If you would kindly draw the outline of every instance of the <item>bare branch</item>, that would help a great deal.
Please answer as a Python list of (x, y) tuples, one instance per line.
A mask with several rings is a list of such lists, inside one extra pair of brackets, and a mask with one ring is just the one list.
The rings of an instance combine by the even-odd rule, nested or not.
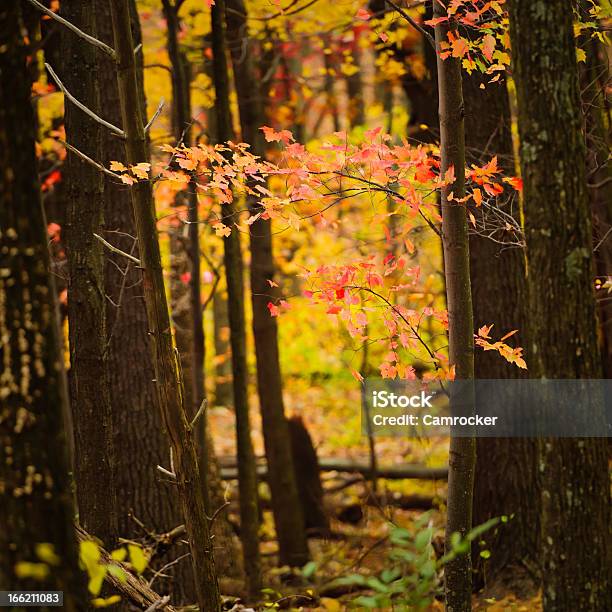
[(174, 480), (176, 480), (176, 474), (171, 471), (168, 470), (159, 465), (157, 465), (157, 470), (161, 472), (163, 474)]
[(436, 52), (436, 44), (434, 39), (430, 33), (428, 32), (419, 24), (403, 9), (392, 0), (383, 0), (388, 4), (404, 18), (411, 25), (421, 33), (433, 48)]
[(59, 142), (67, 149), (73, 153), (84, 161), (88, 163), (100, 171), (109, 176), (120, 180), (120, 175), (106, 168), (101, 164), (92, 159), (75, 147), (64, 141), (59, 138)]
[(56, 13), (52, 11), (36, 0), (28, 0), (28, 2), (34, 6), (40, 11), (56, 21), (60, 23), (85, 40), (94, 46), (100, 49), (114, 60), (116, 60), (116, 53), (112, 48), (96, 38), (84, 32), (74, 25)]
[(192, 430), (204, 413), (206, 409), (207, 405), (207, 400), (208, 399), (204, 398), (197, 412), (191, 422), (189, 426), (190, 430)]
[(121, 250), (116, 247), (108, 242), (98, 234), (94, 233), (93, 235), (105, 246), (111, 251), (117, 254), (121, 255), (125, 257), (136, 264), (136, 265), (141, 266), (141, 261), (137, 258), (132, 255)]
[(93, 119), (122, 138), (125, 138), (125, 134), (123, 130), (106, 121), (100, 117), (90, 109), (78, 100), (68, 91), (51, 66), (47, 62), (45, 65), (50, 74), (66, 97), (77, 107)]
[(156, 610), (160, 609), (166, 605), (170, 600), (170, 596), (166, 595), (155, 602), (148, 607), (145, 611), (146, 612), (152, 612)]
[(150, 120), (145, 127), (145, 133), (148, 133), (154, 123), (159, 116), (162, 110), (165, 103), (165, 102), (164, 98), (162, 98), (154, 114)]

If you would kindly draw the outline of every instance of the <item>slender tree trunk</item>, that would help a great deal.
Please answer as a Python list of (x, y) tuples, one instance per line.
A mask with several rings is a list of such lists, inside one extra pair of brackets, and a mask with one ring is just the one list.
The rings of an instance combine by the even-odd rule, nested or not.
[[(116, 457), (115, 473), (119, 516), (119, 533), (123, 537), (136, 539), (142, 537), (142, 530), (134, 519), (142, 521), (148, 529), (157, 533), (166, 533), (181, 523), (183, 519), (173, 484), (166, 483), (155, 467), (168, 464), (168, 444), (158, 403), (152, 354), (149, 348), (149, 328), (145, 303), (143, 297), (142, 272), (122, 256), (105, 252), (105, 286), (107, 305), (108, 365)], [(130, 192), (124, 185), (106, 178), (104, 188), (105, 208), (104, 212), (105, 238), (120, 249), (139, 258), (139, 252)], [(105, 118), (117, 126), (122, 122), (115, 62), (99, 55), (99, 75), (101, 106)], [(195, 599), (195, 586), (189, 560), (184, 560), (163, 572), (172, 576), (170, 585), (161, 576), (156, 584), (165, 590), (171, 590), (173, 603), (192, 603)], [(113, 36), (109, 2), (100, 2), (95, 13), (98, 38), (112, 46)], [(113, 160), (125, 160), (124, 143), (113, 135), (103, 133), (101, 159), (106, 166)], [(157, 561), (161, 566), (186, 552), (178, 542), (166, 555), (161, 555)], [(140, 42), (140, 27), (134, 2), (130, 0), (134, 43)], [(143, 88), (142, 57), (139, 53), (136, 65), (141, 94)], [(139, 111), (144, 115), (145, 102), (142, 94)]]
[[(185, 202), (188, 210), (188, 226), (178, 225), (170, 238), (172, 269), (170, 290), (172, 302), (172, 314), (175, 342), (181, 361), (185, 383), (184, 391), (185, 405), (192, 419), (205, 399), (204, 368), (204, 333), (201, 294), (200, 253), (197, 187), (193, 181), (187, 190), (178, 195), (175, 203), (178, 207)], [(186, 146), (192, 146), (190, 86), (191, 82), (189, 65), (185, 56), (180, 50), (178, 37), (180, 26), (177, 6), (167, 0), (163, 0), (163, 8), (166, 19), (168, 53), (172, 67), (173, 104), (172, 108), (175, 138)], [(212, 516), (225, 502), (213, 442), (208, 429), (206, 414), (204, 414), (197, 429), (198, 452), (201, 472), (204, 476), (202, 485), (208, 515)], [(219, 575), (227, 575), (238, 578), (243, 576), (235, 534), (226, 512), (221, 512), (215, 519), (212, 526), (214, 541), (215, 563)], [(190, 277), (186, 284), (183, 280), (185, 273)]]
[(351, 128), (365, 123), (365, 110), (363, 92), (363, 88), (361, 64), (361, 53), (359, 47), (359, 33), (355, 31), (355, 39), (352, 43), (352, 53), (353, 65), (358, 69), (355, 73), (346, 77), (347, 92), (348, 100), (348, 123)]
[[(612, 168), (608, 161), (612, 138), (610, 124), (612, 117), (605, 91), (610, 79), (609, 60), (607, 54), (608, 48), (596, 39), (590, 38), (580, 46), (586, 49), (587, 58), (585, 64), (581, 64), (580, 80), (587, 149), (587, 170), (593, 225), (594, 256), (597, 276), (603, 283), (612, 273), (612, 240), (610, 234), (612, 230)], [(603, 370), (606, 378), (612, 378), (612, 305), (605, 292), (601, 292), (598, 310)], [(588, 8), (588, 3), (580, 2)]]
[[(114, 457), (112, 419), (106, 361), (106, 301), (104, 287), (104, 255), (101, 244), (93, 234), (99, 234), (103, 216), (103, 174), (68, 151), (64, 180), (67, 186), (67, 226), (65, 234), (69, 270), (68, 307), (71, 365), (69, 377), (75, 434), (75, 465), (80, 524), (90, 533), (101, 539), (107, 547), (113, 547), (117, 534), (117, 507), (114, 474)], [(63, 40), (63, 65), (58, 68), (63, 82), (77, 99), (96, 112), (101, 111), (98, 91), (97, 50), (64, 27), (61, 32)], [(64, 114), (67, 141), (93, 159), (100, 159), (101, 126), (66, 100)], [(95, 21), (93, 8), (77, 0), (67, 0), (61, 6), (62, 16), (82, 30), (95, 35)]]
[(215, 379), (214, 404), (220, 406), (229, 406), (233, 404), (233, 392), (231, 358), (231, 350), (229, 340), (229, 327), (227, 293), (225, 289), (225, 283), (222, 288), (220, 282), (215, 291), (213, 298), (213, 313), (215, 357), (214, 363), (215, 369)]
[[(537, 573), (539, 507), (533, 501), (539, 497), (537, 482), (537, 442), (527, 438), (478, 438), (477, 443), (477, 457), (475, 477), (473, 526), (477, 526), (492, 518), (505, 515), (514, 517), (509, 521), (486, 533), (473, 548), (477, 586), (489, 586), (498, 581), (514, 589), (534, 590)], [(470, 238), (470, 266), (475, 329), (494, 323), (499, 335), (518, 328), (519, 343), (525, 347), (530, 346), (528, 332), (529, 317), (524, 248), (499, 244), (490, 238), (474, 233)], [(475, 74), (464, 77), (465, 129), (469, 161), (483, 165), (495, 155), (506, 176), (512, 176), (515, 172), (509, 99), (505, 82), (486, 85), (486, 79)], [(478, 350), (475, 355), (475, 379), (507, 379), (525, 377), (525, 371), (501, 359), (497, 353)], [(518, 197), (505, 194), (492, 203), (520, 222)], [(474, 213), (491, 227), (499, 223), (481, 207)], [(493, 237), (499, 240), (516, 240), (515, 236), (502, 230)], [(491, 552), (491, 557), (486, 561), (478, 556), (483, 547)]]
[[(248, 375), (246, 359), (246, 331), (244, 305), (243, 266), (239, 234), (234, 226), (238, 219), (235, 203), (223, 204), (223, 223), (232, 229), (231, 234), (224, 238), (225, 255), (224, 259), (228, 296), (228, 308), (232, 357), (233, 387), (236, 429), (239, 481), (241, 536), (247, 585), (250, 595), (256, 595), (261, 587), (261, 574), (258, 530), (259, 526), (256, 466), (251, 437), (248, 398)], [(213, 79), (216, 97), (215, 106), (216, 114), (217, 142), (222, 143), (232, 139), (233, 134), (229, 101), (229, 83), (226, 53), (225, 26), (225, 0), (217, 0), (211, 9), (213, 64)]]
[[(26, 62), (26, 52), (20, 18), (20, 3), (9, 2), (0, 5), (0, 245), (0, 354), (2, 390), (0, 394), (0, 506), (0, 585), (15, 590), (63, 590), (65, 610), (76, 611), (86, 608), (86, 592), (79, 568), (74, 526), (75, 510), (69, 475), (70, 463), (67, 451), (72, 433), (60, 337), (55, 289), (50, 274), (45, 221), (41, 204), (35, 148), (35, 122), (30, 99), (31, 85)], [(17, 563), (42, 561), (36, 549), (46, 542), (61, 561), (39, 580), (17, 574)]]
[[(464, 112), (460, 60), (450, 57), (445, 60), (437, 56), (439, 104), (441, 172), (442, 177), (452, 166), (455, 174), (455, 182), (443, 188), (441, 193), (442, 229), (448, 314), (449, 318), (449, 363), (454, 366), (457, 380), (474, 379), (474, 355), (473, 324), (469, 261), (469, 249), (466, 211), (465, 206), (448, 200), (451, 193), (460, 200), (465, 194)], [(470, 437), (456, 437), (451, 435), (449, 455), (448, 502), (446, 532), (446, 548), (451, 548), (451, 537), (455, 532), (465, 536), (472, 526), (472, 501), (475, 459), (475, 439)], [(470, 553), (459, 555), (445, 566), (446, 609), (458, 612), (471, 609), (471, 568)], [(450, 20), (438, 24), (435, 29), (435, 37), (438, 48), (441, 42), (447, 41), (447, 33), (456, 27)], [(434, 17), (447, 17), (446, 6), (441, 2), (434, 2)]]
[[(530, 312), (534, 331), (532, 338), (535, 346), (534, 376), (550, 378), (600, 378), (602, 372), (596, 334), (592, 276), (593, 270), (591, 222), (585, 173), (586, 163), (571, 6), (562, 0), (528, 3), (511, 0), (509, 4), (510, 28), (517, 95), (521, 163), (524, 191)], [(545, 611), (612, 610), (612, 589), (610, 583), (610, 494), (605, 439), (544, 439), (541, 444), (539, 462), (542, 481), (542, 526), (543, 602)]]
[[(272, 505), (279, 546), (279, 560), (281, 565), (302, 566), (309, 560), (308, 546), (296, 482), (288, 425), (285, 417), (282, 390), (282, 378), (279, 358), (277, 321), (270, 314), (266, 304), (275, 300), (278, 294), (268, 281), (274, 278), (275, 269), (272, 248), (272, 233), (270, 220), (257, 219), (250, 227), (251, 260), (250, 277), (253, 317), (253, 328), (257, 365), (257, 379)], [(251, 145), (252, 154), (265, 158), (265, 148), (260, 128), (263, 123), (262, 93), (259, 89), (253, 69), (251, 47), (247, 24), (246, 8), (242, 0), (229, 0), (228, 7), (233, 10), (227, 15), (228, 38), (231, 43), (235, 88), (237, 93), (240, 116), (242, 139)], [(262, 211), (255, 198), (249, 197), (247, 203), (252, 216)]]
[[(190, 425), (187, 420), (182, 394), (182, 382), (178, 365), (178, 359), (173, 347), (159, 248), (151, 183), (147, 181), (140, 181), (132, 187), (131, 192), (143, 273), (143, 284), (154, 359), (156, 381), (163, 420), (173, 451), (177, 488), (182, 507), (191, 554), (199, 605), (202, 610), (220, 610), (220, 598), (202, 492), (195, 446)], [(124, 130), (126, 134), (125, 149), (128, 164), (135, 164), (149, 159), (143, 118), (140, 112), (140, 103), (128, 0), (111, 0), (111, 12), (118, 66), (118, 81)]]

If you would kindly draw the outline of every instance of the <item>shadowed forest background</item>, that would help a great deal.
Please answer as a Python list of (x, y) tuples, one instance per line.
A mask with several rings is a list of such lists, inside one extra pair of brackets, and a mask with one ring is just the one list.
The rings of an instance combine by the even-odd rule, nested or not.
[[(610, 468), (608, 438), (507, 438), (374, 436), (363, 416), (365, 379), (414, 380), (443, 386), (454, 379), (610, 379), (612, 372), (612, 178), (610, 166), (610, 0), (337, 0), (5, 0), (0, 6), (0, 591), (62, 591), (67, 610), (401, 610), (593, 612), (612, 610)], [(5, 602), (13, 610), (25, 609), (24, 598)]]

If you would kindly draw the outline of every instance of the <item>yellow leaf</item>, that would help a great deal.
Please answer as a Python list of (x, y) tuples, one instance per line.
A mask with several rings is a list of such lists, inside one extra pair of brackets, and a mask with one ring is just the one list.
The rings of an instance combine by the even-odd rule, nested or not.
[(134, 568), (137, 573), (142, 573), (147, 566), (148, 562), (148, 559), (143, 549), (139, 546), (131, 544), (128, 544), (128, 548), (130, 557), (130, 563)]
[(228, 237), (231, 233), (231, 229), (227, 226), (220, 222), (216, 224), (213, 227), (217, 236), (224, 237)]
[(586, 62), (586, 52), (583, 50), (585, 49), (577, 48), (576, 53), (578, 63), (579, 62)]
[(60, 566), (60, 559), (55, 552), (53, 544), (47, 543), (41, 543), (36, 545), (35, 551), (38, 558), (49, 565), (56, 566)]
[(340, 602), (335, 599), (322, 597), (320, 601), (321, 606), (328, 612), (339, 612), (342, 608)]
[(111, 558), (116, 561), (123, 561), (126, 557), (127, 553), (126, 548), (122, 547), (111, 552)]
[(15, 575), (19, 578), (30, 578), (41, 581), (46, 579), (49, 574), (49, 565), (42, 563), (18, 562), (14, 568)]
[(140, 179), (148, 179), (148, 174), (152, 166), (148, 163), (143, 162), (138, 164), (131, 167), (131, 170), (134, 175)]
[(111, 161), (110, 166), (111, 171), (122, 172), (126, 172), (128, 169), (120, 162), (115, 161)]
[(99, 595), (105, 575), (107, 570), (105, 566), (100, 564), (101, 553), (98, 544), (93, 541), (89, 540), (80, 543), (80, 559), (88, 574), (89, 578), (88, 589), (92, 595)]
[(113, 595), (107, 598), (96, 598), (91, 601), (91, 604), (96, 608), (103, 608), (108, 607), (117, 603), (121, 601), (121, 597), (118, 595)]

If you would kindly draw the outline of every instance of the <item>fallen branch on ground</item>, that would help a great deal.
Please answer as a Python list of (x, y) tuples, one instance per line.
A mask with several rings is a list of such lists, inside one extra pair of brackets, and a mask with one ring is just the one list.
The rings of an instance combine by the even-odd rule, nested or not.
[[(448, 467), (432, 468), (424, 466), (407, 464), (396, 466), (377, 466), (377, 477), (385, 479), (408, 479), (443, 480), (447, 478), (448, 472)], [(370, 475), (370, 467), (369, 462), (338, 458), (320, 458), (319, 463), (319, 469), (326, 472), (333, 471), (349, 473), (360, 473), (366, 477)], [(221, 478), (225, 480), (238, 479), (236, 458), (232, 456), (219, 457)], [(257, 458), (257, 473), (260, 478), (265, 478), (268, 474), (263, 458)]]
[[(108, 572), (105, 577), (105, 581), (114, 589), (120, 593), (132, 603), (144, 610), (163, 610), (166, 612), (175, 612), (176, 608), (168, 604), (167, 600), (151, 589), (143, 579), (134, 575), (125, 564), (112, 560), (107, 551), (100, 547), (101, 555), (101, 561), (106, 564), (120, 567), (124, 571), (126, 576), (126, 580), (121, 580), (116, 576)], [(78, 540), (81, 542), (95, 539), (77, 524), (76, 529)]]

